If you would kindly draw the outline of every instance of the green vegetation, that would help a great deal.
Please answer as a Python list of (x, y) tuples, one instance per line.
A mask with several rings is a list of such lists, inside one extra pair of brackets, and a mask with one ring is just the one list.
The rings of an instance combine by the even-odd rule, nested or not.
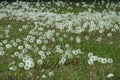
[[(0, 45), (0, 51), (4, 50), (5, 54), (0, 56), (0, 80), (119, 80), (120, 78), (120, 31), (119, 29), (115, 32), (110, 29), (106, 30), (102, 33), (98, 31), (103, 29), (95, 30), (89, 33), (89, 28), (86, 28), (83, 32), (79, 33), (66, 32), (66, 26), (65, 28), (61, 30), (56, 27), (53, 26), (49, 27), (38, 25), (35, 24), (35, 22), (43, 22), (39, 20), (27, 20), (23, 21), (19, 20), (18, 21), (13, 19), (9, 20), (8, 17), (0, 20)], [(22, 58), (20, 58), (13, 53), (17, 52), (22, 53), (22, 49), (17, 48), (21, 46), (23, 46), (23, 50), (24, 49), (28, 51), (22, 55), (24, 56), (29, 55), (33, 60), (35, 65), (28, 70), (25, 70), (23, 66), (22, 68), (18, 67), (20, 62), (22, 62)], [(65, 6), (63, 9), (63, 7), (56, 11), (56, 13), (62, 14), (62, 13), (66, 14), (68, 12), (72, 12), (76, 15), (80, 12), (87, 11), (90, 9), (88, 8), (82, 8), (71, 5), (73, 9), (69, 10), (67, 10), (69, 6)], [(80, 54), (74, 55), (72, 55), (72, 58), (64, 57), (67, 59), (66, 60), (63, 64), (59, 64), (59, 62), (63, 56), (66, 56), (64, 52), (68, 49), (64, 47), (67, 43), (71, 46), (68, 48), (72, 51), (79, 49), (81, 50)], [(112, 59), (114, 61), (111, 63), (106, 63), (106, 64), (95, 61), (92, 65), (88, 63), (89, 59), (88, 54), (92, 52), (95, 56), (108, 59)], [(30, 36), (34, 36), (36, 41), (39, 37), (41, 36), (34, 33), (35, 32), (42, 35), (42, 42), (41, 44), (37, 44), (35, 40), (31, 43), (27, 39), (26, 41), (28, 35)], [(37, 52), (40, 50), (44, 51), (47, 58), (43, 59), (42, 58), (43, 62), (42, 65), (38, 65), (37, 60), (41, 58), (43, 56), (39, 56)], [(94, 11), (102, 13), (104, 9), (105, 10), (109, 10), (108, 9), (105, 8), (105, 6), (101, 6), (101, 8), (95, 4), (96, 6), (90, 14), (94, 13)], [(54, 32), (51, 39), (44, 38), (44, 34), (49, 30), (54, 30)], [(13, 42), (17, 39), (21, 39), (20, 43), (18, 40), (17, 46), (13, 46), (10, 48), (6, 48), (7, 43), (12, 45), (11, 40), (15, 40)], [(63, 51), (62, 53), (56, 52), (56, 45), (60, 45)], [(119, 8), (117, 7), (110, 10), (118, 13), (119, 16)], [(26, 44), (30, 44), (33, 47), (30, 49), (26, 49)], [(117, 24), (118, 24), (118, 25), (120, 29), (120, 24), (115, 19), (115, 23), (113, 19), (113, 24)], [(114, 76), (109, 78), (106, 76), (110, 73), (114, 74)], [(12, 67), (17, 66), (17, 69), (10, 70), (11, 65)], [(50, 50), (51, 54), (49, 56), (45, 53)], [(77, 44), (76, 38), (77, 37), (81, 38), (80, 39)], [(46, 50), (42, 50), (43, 46), (46, 46)], [(36, 53), (34, 50), (38, 47), (39, 49)], [(53, 5), (54, 6), (48, 6), (48, 8), (53, 7), (57, 8), (58, 9), (57, 7)], [(37, 30), (40, 26), (43, 30)], [(6, 33), (6, 31), (9, 30), (8, 33), (8, 38)], [(98, 38), (102, 39), (103, 40), (96, 41)], [(75, 38), (72, 40), (70, 40), (70, 36), (71, 37)], [(57, 37), (56, 34), (58, 31), (59, 35)], [(4, 44), (5, 39), (8, 42)], [(31, 32), (33, 29), (33, 33), (30, 34), (30, 30)], [(109, 36), (109, 33), (113, 34), (111, 35), (113, 36)], [(52, 41), (52, 37), (54, 39), (56, 41)], [(47, 39), (48, 43), (44, 43)], [(76, 26), (73, 26), (73, 31)], [(49, 33), (48, 36), (51, 36), (51, 33)], [(84, 21), (80, 24), (84, 25), (82, 24), (86, 21)], [(62, 36), (67, 35), (66, 38)], [(27, 26), (24, 29), (23, 26)], [(50, 73), (51, 71), (51, 75), (50, 77)], [(108, 3), (104, 4), (105, 5)], [(113, 3), (116, 4), (118, 3)]]

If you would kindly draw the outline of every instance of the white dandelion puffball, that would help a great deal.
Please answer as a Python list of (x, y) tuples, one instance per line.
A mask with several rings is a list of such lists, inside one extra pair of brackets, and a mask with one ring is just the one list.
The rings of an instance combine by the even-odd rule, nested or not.
[(88, 57), (92, 57), (93, 55), (94, 54), (90, 52), (89, 54), (88, 52)]
[(40, 59), (36, 61), (38, 62), (37, 63), (40, 65), (42, 65), (43, 61), (44, 60)]
[(18, 46), (18, 49), (21, 50), (23, 49), (23, 46)]
[(94, 63), (94, 61), (92, 60), (88, 60), (88, 64), (90, 65), (93, 65)]
[(99, 60), (98, 59), (98, 57), (97, 56), (93, 56), (89, 58), (92, 60), (95, 61)]
[(44, 55), (44, 52), (40, 50), (38, 52), (39, 55)]
[(27, 49), (31, 49), (33, 47), (29, 44), (25, 44), (25, 48)]
[(43, 42), (39, 39), (37, 39), (36, 42), (37, 44), (41, 44)]
[(109, 58), (108, 61), (108, 63), (113, 63), (113, 59)]
[(108, 37), (112, 37), (112, 33), (108, 33), (107, 35)]
[(8, 49), (12, 47), (12, 45), (10, 44), (6, 44), (6, 48)]
[(112, 78), (114, 75), (115, 74), (109, 73), (107, 76), (107, 78)]
[(50, 55), (51, 53), (52, 52), (48, 51), (47, 50), (46, 55)]
[(105, 58), (102, 59), (102, 64), (106, 64), (107, 63), (107, 59)]
[(89, 36), (85, 36), (85, 39), (88, 40), (89, 40)]
[(22, 62), (20, 62), (18, 66), (20, 67), (24, 67), (24, 63)]
[(101, 39), (103, 38), (99, 37), (95, 40), (99, 42), (103, 40)]
[(15, 56), (19, 56), (19, 52), (15, 52), (14, 54)]
[(21, 42), (21, 41), (18, 37), (16, 40), (17, 43)]
[(73, 41), (74, 39), (75, 38), (71, 36), (70, 39), (70, 41)]
[(54, 75), (53, 71), (52, 71), (48, 73), (49, 77), (53, 76)]
[(65, 47), (68, 48), (71, 46), (69, 44), (65, 44)]
[(104, 58), (99, 57), (98, 60), (98, 62), (102, 63), (102, 59)]
[(0, 56), (6, 55), (5, 54), (5, 52), (4, 51), (0, 51)]
[(42, 78), (45, 79), (46, 77), (46, 75), (42, 75)]
[(5, 44), (9, 41), (6, 40), (1, 41), (4, 43), (2, 44)]
[(60, 59), (62, 60), (59, 61), (59, 64), (64, 64), (66, 62), (66, 58), (64, 57)]
[(18, 45), (15, 41), (12, 45), (15, 47)]
[(45, 51), (47, 49), (45, 45), (44, 46), (43, 45), (41, 49)]
[(24, 67), (25, 70), (29, 70), (30, 68), (30, 66), (26, 65)]
[(13, 65), (14, 66), (9, 67), (9, 70), (14, 71), (18, 70), (17, 69), (17, 66)]
[(62, 37), (61, 37), (59, 37), (59, 41), (61, 41), (62, 43), (63, 39)]

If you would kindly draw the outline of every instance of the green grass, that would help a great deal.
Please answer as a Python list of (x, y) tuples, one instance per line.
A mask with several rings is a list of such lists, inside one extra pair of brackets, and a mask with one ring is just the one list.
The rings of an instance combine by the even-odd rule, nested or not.
[[(120, 78), (119, 73), (120, 75), (120, 65), (119, 61), (120, 59), (119, 55), (120, 56), (119, 52), (120, 52), (120, 41), (119, 33), (116, 33), (113, 37), (115, 38), (110, 39), (105, 37), (101, 38), (103, 39), (103, 41), (99, 43), (95, 41), (95, 36), (99, 36), (97, 35), (91, 36), (90, 40), (88, 41), (87, 42), (84, 38), (85, 34), (79, 35), (82, 36), (83, 36), (81, 44), (75, 45), (74, 42), (69, 42), (67, 43), (72, 44), (72, 47), (76, 49), (76, 48), (80, 48), (84, 53), (83, 55), (80, 55), (80, 58), (76, 58), (65, 63), (65, 65), (61, 66), (57, 64), (59, 56), (60, 55), (54, 55), (50, 56), (49, 60), (51, 60), (50, 62), (46, 62), (43, 66), (39, 67), (40, 66), (35, 66), (35, 67), (28, 71), (26, 71), (23, 69), (19, 69), (16, 71), (9, 71), (9, 67), (8, 63), (12, 61), (12, 59), (9, 54), (10, 54), (16, 50), (16, 48), (11, 51), (6, 51), (8, 54), (9, 55), (4, 56), (0, 56), (0, 76), (1, 80), (41, 80), (42, 73), (43, 74), (47, 74), (48, 71), (54, 71), (55, 75), (52, 77), (47, 77), (47, 79), (45, 80), (108, 80), (106, 77), (106, 75), (110, 72), (114, 73), (115, 76), (114, 76), (112, 80), (117, 80)], [(87, 55), (89, 52), (93, 52), (95, 56), (96, 55), (102, 57), (112, 58), (115, 61), (111, 64), (103, 64), (95, 63), (94, 65), (90, 66), (89, 66), (87, 62), (88, 58)], [(14, 28), (15, 26), (14, 30), (11, 35), (10, 40), (12, 36), (13, 37), (18, 37), (13, 34), (21, 35), (21, 37), (26, 36), (16, 33), (17, 27), (12, 24)], [(65, 44), (65, 42), (61, 43), (60, 42), (56, 42), (56, 44)], [(111, 41), (113, 41), (113, 44), (109, 45), (110, 40)], [(42, 72), (41, 69), (45, 69), (45, 72)], [(104, 36), (105, 36), (105, 34), (101, 34)], [(16, 57), (15, 59), (17, 61), (18, 61)], [(31, 74), (29, 77), (27, 76), (30, 74)], [(75, 34), (71, 34), (74, 35), (75, 37)], [(50, 43), (49, 45), (51, 45)], [(38, 78), (40, 79), (37, 79)]]
[[(56, 41), (56, 42), (53, 43), (51, 42), (47, 44), (48, 49), (50, 47), (52, 54), (53, 55), (47, 56), (47, 60), (45, 60), (43, 65), (41, 66), (36, 65), (35, 67), (27, 71), (22, 68), (19, 68), (15, 71), (10, 71), (9, 69), (10, 65), (8, 64), (12, 61), (16, 61), (15, 65), (18, 65), (18, 62), (20, 62), (17, 57), (13, 58), (12, 59), (11, 54), (13, 54), (13, 52), (17, 51), (17, 47), (15, 47), (9, 50), (10, 49), (5, 50), (6, 54), (5, 56), (0, 56), (0, 80), (42, 80), (42, 75), (44, 74), (48, 77), (44, 80), (119, 80), (120, 78), (120, 36), (120, 32), (113, 33), (113, 34), (112, 38), (109, 38), (106, 36), (107, 32), (107, 30), (104, 34), (100, 34), (96, 32), (90, 33), (83, 33), (79, 35), (70, 33), (66, 33), (69, 35), (63, 42), (59, 42), (57, 37), (55, 37)], [(30, 27), (21, 33), (18, 33), (18, 28), (23, 25), (28, 24), (32, 24), (32, 21), (31, 23), (28, 21), (24, 22), (8, 20), (3, 19), (5, 20), (0, 20), (0, 25), (3, 27), (0, 27), (0, 34), (3, 34), (4, 36), (4, 30), (6, 30), (8, 24), (11, 25), (12, 25), (12, 27), (10, 31), (10, 37), (8, 38), (0, 38), (0, 42), (1, 42), (5, 39), (9, 40), (8, 41), (12, 39), (16, 39), (18, 37), (21, 39), (23, 39), (28, 33), (32, 28)], [(56, 54), (54, 49), (51, 49), (52, 48), (59, 44), (63, 46), (67, 43), (70, 44), (72, 48), (72, 49), (76, 49), (80, 48), (81, 50), (84, 54), (78, 56), (78, 57), (76, 56), (72, 59), (67, 60), (65, 64), (63, 65), (59, 65), (58, 62), (60, 60), (61, 56), (58, 54)], [(94, 65), (89, 65), (87, 62), (89, 58), (88, 57), (88, 53), (91, 52), (95, 55), (100, 57), (111, 58), (113, 59), (113, 63), (111, 64), (103, 64), (96, 62), (95, 61)], [(75, 44), (75, 41), (70, 41), (69, 38), (71, 36), (80, 36), (81, 38), (81, 43), (79, 44)], [(31, 53), (33, 51), (28, 51), (28, 54), (32, 56), (35, 60), (39, 58), (37, 54)], [(106, 77), (108, 73), (113, 73), (114, 75), (114, 77), (110, 79), (109, 79)], [(102, 41), (100, 42), (96, 42), (96, 38), (99, 36), (102, 36)], [(50, 77), (48, 76), (48, 72), (49, 72), (52, 71), (54, 72), (54, 76)], [(84, 39), (84, 36), (87, 36), (85, 35), (89, 35), (90, 39), (88, 41)], [(76, 12), (80, 10), (81, 9), (77, 8), (72, 12), (76, 11)], [(61, 36), (66, 32), (63, 30), (60, 35)], [(112, 40), (113, 44), (109, 44)], [(22, 42), (21, 42), (20, 45), (24, 43)], [(46, 71), (41, 71), (44, 69)], [(42, 45), (38, 46), (41, 47), (41, 46)], [(64, 11), (65, 7), (63, 10)], [(38, 37), (37, 35), (36, 38)], [(30, 44), (33, 45), (35, 44)]]

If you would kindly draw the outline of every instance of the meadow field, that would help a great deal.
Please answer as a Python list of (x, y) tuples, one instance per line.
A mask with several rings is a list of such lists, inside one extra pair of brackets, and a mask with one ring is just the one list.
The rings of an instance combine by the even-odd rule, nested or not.
[(120, 80), (120, 2), (80, 2), (74, 3), (76, 2), (64, 2), (60, 1), (54, 2), (56, 1), (48, 2), (23, 2), (19, 1), (10, 3), (6, 2), (1, 2), (0, 5), (0, 80)]

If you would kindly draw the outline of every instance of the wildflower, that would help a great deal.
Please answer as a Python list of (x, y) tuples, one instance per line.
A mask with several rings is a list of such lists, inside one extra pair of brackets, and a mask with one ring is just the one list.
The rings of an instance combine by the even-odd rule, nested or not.
[(64, 34), (63, 37), (66, 38), (69, 36), (66, 34)]
[(39, 31), (43, 31), (45, 29), (41, 27), (38, 28)]
[(0, 56), (6, 55), (5, 54), (5, 52), (4, 51), (0, 51)]
[(59, 47), (56, 51), (56, 52), (61, 53), (65, 52), (62, 50), (64, 49), (59, 49)]
[(25, 48), (27, 49), (31, 49), (32, 48), (31, 45), (27, 44), (25, 44)]
[(43, 41), (46, 45), (48, 42), (47, 38), (46, 40)]
[(62, 36), (61, 38), (60, 36), (59, 41), (61, 41), (62, 43), (63, 40)]
[(41, 59), (46, 59), (46, 55), (41, 55)]
[(93, 61), (97, 61), (98, 59), (98, 57), (97, 56), (93, 56), (89, 58)]
[(113, 59), (109, 58), (108, 61), (108, 63), (113, 63)]
[(2, 44), (5, 44), (9, 41), (6, 40), (1, 41), (4, 43)]
[(6, 44), (6, 48), (8, 49), (12, 47), (12, 45), (10, 44)]
[(24, 67), (24, 63), (22, 62), (20, 62), (18, 66), (20, 67)]
[(79, 49), (75, 50), (78, 51), (76, 52), (80, 54), (81, 53), (82, 54), (81, 50)]
[(40, 70), (43, 72), (46, 70), (44, 69)]
[(94, 63), (94, 61), (92, 60), (88, 60), (88, 64), (90, 65), (93, 65)]
[(81, 42), (81, 40), (77, 35), (76, 40), (76, 42), (79, 43)]
[(22, 52), (23, 54), (27, 52), (28, 50), (24, 48), (23, 50), (22, 48)]
[(85, 36), (85, 39), (88, 40), (89, 40), (89, 36)]
[(51, 53), (52, 52), (48, 51), (47, 50), (46, 55), (50, 55)]
[(24, 30), (21, 28), (19, 28), (19, 32), (22, 32)]
[(53, 76), (54, 75), (53, 71), (52, 71), (48, 73), (49, 77)]
[(14, 66), (9, 67), (9, 70), (14, 71), (18, 70), (17, 69), (17, 66), (13, 65)]
[(79, 54), (77, 50), (72, 50), (72, 52), (74, 55), (78, 55)]
[(102, 40), (101, 37), (99, 37), (95, 40), (99, 42)]
[(18, 57), (18, 58), (22, 59), (23, 58), (23, 54), (21, 52)]
[(88, 53), (88, 57), (92, 57), (93, 55), (93, 53)]
[(14, 54), (15, 56), (19, 56), (19, 52), (15, 52)]
[(30, 68), (30, 66), (29, 65), (25, 65), (24, 68), (25, 70), (29, 70)]
[(25, 65), (28, 65), (30, 67), (34, 67), (34, 62), (29, 59), (25, 61)]
[(115, 28), (112, 28), (111, 30), (112, 32), (116, 32)]
[(100, 31), (98, 32), (102, 34), (104, 31), (105, 30), (98, 30)]
[(55, 42), (55, 38), (52, 38), (52, 42)]
[(66, 58), (64, 57), (60, 59), (62, 60), (59, 61), (59, 64), (64, 64), (66, 62)]
[(70, 41), (73, 41), (74, 39), (74, 37), (70, 37)]
[(46, 77), (46, 75), (42, 75), (42, 78), (45, 79)]
[(40, 65), (42, 65), (43, 61), (44, 60), (40, 59), (36, 61), (38, 62), (37, 63)]
[(112, 36), (112, 33), (108, 33), (107, 36), (110, 37)]
[(43, 45), (41, 49), (45, 51), (46, 50), (46, 46), (44, 44), (44, 47)]
[(77, 6), (79, 6), (79, 3), (74, 4)]
[(107, 63), (107, 59), (105, 58), (103, 58), (102, 61), (103, 64), (106, 64)]
[(9, 38), (9, 37), (8, 33), (6, 36), (5, 34), (5, 38)]
[(102, 63), (102, 59), (104, 58), (99, 57), (98, 59), (99, 60), (97, 61)]
[(23, 46), (18, 46), (18, 49), (21, 50), (23, 49)]
[(39, 55), (44, 55), (44, 52), (40, 50), (38, 52)]
[(69, 48), (71, 46), (69, 44), (65, 44), (65, 48)]
[(17, 43), (21, 42), (21, 41), (18, 37), (16, 40)]
[(12, 45), (15, 47), (18, 45), (15, 41)]
[(107, 78), (112, 78), (114, 75), (115, 74), (109, 73), (107, 76)]
[(68, 58), (73, 58), (73, 55), (72, 54), (68, 54)]
[(60, 49), (61, 45), (56, 45), (55, 49), (56, 47), (56, 49)]
[(37, 39), (36, 42), (37, 44), (41, 44), (43, 42), (39, 39)]
[(30, 38), (32, 39), (29, 39), (29, 42), (32, 43), (34, 42), (34, 39)]

